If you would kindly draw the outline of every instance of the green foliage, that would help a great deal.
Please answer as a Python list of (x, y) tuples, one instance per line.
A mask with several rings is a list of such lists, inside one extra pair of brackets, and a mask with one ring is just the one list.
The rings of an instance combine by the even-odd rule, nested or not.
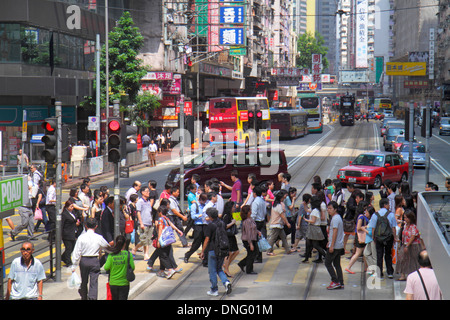
[[(125, 12), (117, 23), (117, 25), (109, 34), (109, 81), (110, 93), (109, 98), (110, 104), (117, 99), (122, 101), (126, 100), (127, 103), (132, 105), (137, 103), (139, 97), (138, 93), (140, 89), (140, 79), (146, 75), (148, 68), (144, 67), (141, 60), (137, 58), (137, 56), (144, 43), (144, 38), (141, 34), (138, 27), (135, 27), (130, 12)], [(103, 46), (100, 61), (100, 80), (101, 108), (105, 108), (106, 102), (106, 90), (105, 86), (106, 80), (106, 46)], [(94, 80), (94, 97), (86, 97), (86, 101), (82, 102), (82, 107), (95, 109), (95, 96), (97, 84)], [(130, 119), (138, 119), (140, 115), (134, 115), (132, 110), (138, 110), (135, 108), (130, 110), (124, 108), (123, 111), (127, 111)]]
[(323, 69), (328, 68), (329, 63), (327, 58), (324, 56), (328, 53), (328, 48), (324, 46), (324, 40), (322, 35), (317, 32), (313, 35), (310, 31), (299, 36), (297, 45), (300, 55), (297, 59), (296, 63), (298, 68), (312, 68), (312, 54), (322, 54)]
[(145, 90), (143, 94), (137, 95), (136, 103), (133, 109), (129, 114), (130, 120), (135, 123), (137, 127), (150, 127), (150, 124), (148, 120), (150, 115), (154, 112), (152, 111), (156, 109), (161, 105), (158, 99), (155, 95), (149, 93), (149, 92)]

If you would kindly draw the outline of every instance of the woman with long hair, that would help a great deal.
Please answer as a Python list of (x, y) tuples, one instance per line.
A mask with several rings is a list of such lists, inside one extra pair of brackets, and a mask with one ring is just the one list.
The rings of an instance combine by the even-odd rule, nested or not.
[(127, 279), (127, 268), (128, 262), (134, 271), (135, 267), (133, 258), (131, 254), (126, 248), (127, 244), (127, 239), (122, 235), (118, 235), (115, 240), (113, 249), (112, 253), (109, 254), (105, 264), (104, 269), (109, 272), (109, 282), (112, 300), (127, 300), (129, 292), (130, 287), (130, 283)]
[(401, 274), (401, 277), (397, 280), (402, 281), (406, 280), (407, 275), (416, 270), (419, 269), (418, 259), (417, 258), (419, 253), (422, 249), (422, 242), (420, 237), (420, 233), (416, 225), (416, 217), (413, 211), (409, 209), (405, 211), (404, 216), (405, 224), (402, 233), (402, 237), (401, 246), (398, 252), (398, 260), (396, 266), (396, 272)]
[(71, 255), (75, 246), (76, 241), (77, 237), (76, 235), (78, 226), (82, 223), (76, 216), (74, 212), (74, 205), (73, 201), (69, 199), (65, 203), (61, 216), (61, 220), (62, 238), (64, 244), (65, 250), (61, 256), (61, 260), (64, 262), (67, 267), (72, 265)]
[(231, 275), (229, 271), (229, 267), (232, 262), (237, 256), (239, 254), (239, 250), (236, 237), (237, 230), (236, 221), (232, 215), (235, 209), (235, 203), (232, 201), (227, 201), (224, 206), (224, 210), (221, 218), (225, 224), (228, 238), (229, 242), (229, 254), (224, 260), (223, 269), (225, 273), (229, 278)]
[[(304, 263), (308, 262), (311, 255), (313, 247), (318, 251), (321, 256), (325, 256), (327, 254), (321, 244), (324, 240), (324, 236), (320, 226), (321, 220), (321, 206), (322, 200), (316, 196), (311, 197), (311, 208), (312, 210), (309, 219), (304, 220), (309, 223), (306, 236), (307, 240), (307, 244), (305, 253)], [(321, 262), (321, 258), (314, 261), (315, 263)]]

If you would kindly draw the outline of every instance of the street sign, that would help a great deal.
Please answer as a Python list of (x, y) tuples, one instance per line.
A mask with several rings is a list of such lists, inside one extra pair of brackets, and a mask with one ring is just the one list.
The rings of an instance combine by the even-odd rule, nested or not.
[(89, 116), (88, 119), (88, 131), (97, 131), (99, 127), (99, 124), (100, 122), (98, 118), (94, 116)]
[(0, 181), (0, 189), (1, 193), (0, 200), (0, 212), (7, 211), (23, 205), (25, 201), (28, 201), (28, 180), (27, 176), (22, 176), (24, 177), (19, 177)]

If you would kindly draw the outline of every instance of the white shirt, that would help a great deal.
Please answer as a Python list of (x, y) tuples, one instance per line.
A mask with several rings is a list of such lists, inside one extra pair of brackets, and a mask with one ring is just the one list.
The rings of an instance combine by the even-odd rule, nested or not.
[(148, 148), (149, 152), (157, 152), (157, 145), (153, 143), (154, 144), (150, 144)]
[(132, 187), (126, 192), (125, 197), (128, 204), (130, 200), (130, 196), (133, 194), (137, 194), (137, 192), (135, 188), (133, 187)]
[(52, 205), (56, 204), (56, 188), (52, 185), (51, 184), (47, 191), (46, 200), (46, 205)]
[(78, 265), (80, 260), (82, 256), (93, 257), (98, 257), (100, 249), (104, 248), (108, 248), (109, 246), (108, 242), (100, 235), (96, 233), (92, 229), (88, 229), (87, 231), (79, 236), (76, 242), (71, 258), (74, 265)]

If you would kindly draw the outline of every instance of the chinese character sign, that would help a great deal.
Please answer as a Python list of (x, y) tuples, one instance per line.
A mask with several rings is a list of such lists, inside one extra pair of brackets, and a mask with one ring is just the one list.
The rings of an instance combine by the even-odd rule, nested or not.
[(224, 6), (220, 7), (220, 23), (233, 24), (240, 24), (244, 23), (244, 7), (242, 6)]
[(219, 34), (219, 44), (222, 45), (244, 45), (244, 29), (242, 28), (221, 28)]
[(357, 4), (356, 25), (356, 46), (357, 50), (356, 55), (356, 68), (367, 68), (368, 66), (368, 13), (368, 0), (357, 0)]

